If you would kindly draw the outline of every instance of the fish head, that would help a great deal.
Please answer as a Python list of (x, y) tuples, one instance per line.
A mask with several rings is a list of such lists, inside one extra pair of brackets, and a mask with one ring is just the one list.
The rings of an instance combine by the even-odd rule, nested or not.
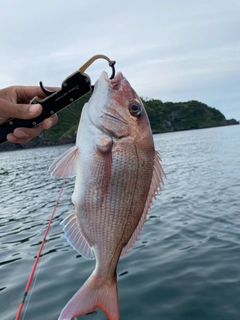
[(94, 87), (94, 91), (88, 105), (89, 115), (92, 123), (102, 131), (117, 139), (130, 136), (136, 141), (150, 137), (152, 140), (152, 133), (148, 117), (142, 101), (125, 77), (119, 72), (112, 80), (108, 78), (107, 72), (103, 72), (97, 81)]

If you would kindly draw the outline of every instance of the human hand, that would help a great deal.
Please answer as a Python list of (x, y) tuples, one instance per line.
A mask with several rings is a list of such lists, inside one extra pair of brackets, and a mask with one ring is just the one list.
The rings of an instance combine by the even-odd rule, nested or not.
[[(42, 111), (42, 106), (39, 104), (28, 104), (36, 95), (40, 98), (46, 98), (40, 87), (32, 86), (11, 86), (0, 90), (0, 124), (4, 123), (10, 118), (29, 119), (34, 118), (40, 115)], [(35, 137), (40, 134), (43, 129), (48, 129), (57, 123), (58, 119), (57, 115), (55, 114), (49, 118), (45, 119), (42, 123), (33, 128), (16, 128), (13, 133), (7, 134), (7, 140), (11, 142), (23, 144), (29, 141)]]

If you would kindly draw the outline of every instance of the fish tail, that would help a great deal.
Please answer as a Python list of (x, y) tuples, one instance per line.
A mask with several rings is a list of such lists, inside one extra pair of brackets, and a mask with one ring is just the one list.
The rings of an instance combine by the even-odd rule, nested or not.
[(84, 315), (92, 311), (96, 308), (100, 308), (107, 316), (109, 320), (119, 320), (119, 313), (118, 294), (116, 276), (114, 277), (113, 281), (110, 282), (98, 276), (96, 272), (94, 271), (82, 287), (76, 293), (67, 304), (62, 311), (58, 320), (71, 320), (74, 316)]

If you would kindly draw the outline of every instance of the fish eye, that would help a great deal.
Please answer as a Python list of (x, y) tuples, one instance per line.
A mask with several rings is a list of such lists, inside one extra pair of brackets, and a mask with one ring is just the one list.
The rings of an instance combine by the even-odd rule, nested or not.
[(129, 107), (129, 111), (132, 116), (140, 118), (141, 116), (142, 108), (140, 104), (136, 101), (132, 101), (131, 103), (130, 101)]

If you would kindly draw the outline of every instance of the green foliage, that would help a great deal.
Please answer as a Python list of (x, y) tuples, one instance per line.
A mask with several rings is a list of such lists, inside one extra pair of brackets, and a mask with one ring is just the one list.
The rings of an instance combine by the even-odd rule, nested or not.
[(227, 124), (226, 120), (223, 114), (218, 110), (214, 108), (209, 107), (205, 104), (194, 100), (186, 102), (179, 102), (175, 103), (169, 102), (163, 103), (159, 100), (148, 100), (146, 101), (142, 100), (145, 106), (148, 113), (153, 133), (154, 132), (164, 132), (184, 130), (205, 128), (219, 126)]

